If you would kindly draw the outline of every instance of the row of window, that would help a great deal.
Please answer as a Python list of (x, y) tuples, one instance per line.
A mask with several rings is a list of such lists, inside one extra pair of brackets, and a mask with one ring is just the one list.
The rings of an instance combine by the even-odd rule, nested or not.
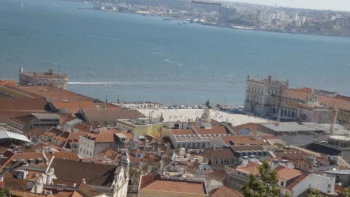
[(204, 142), (202, 143), (195, 143), (191, 142), (189, 143), (179, 143), (177, 144), (177, 148), (194, 148), (192, 149), (198, 148), (202, 148), (209, 147), (210, 143), (209, 142), (205, 143)]
[[(264, 92), (264, 87), (260, 86), (256, 86), (250, 85), (247, 87), (247, 92), (250, 92), (263, 94)], [(269, 88), (268, 90), (268, 94), (270, 95), (272, 94), (276, 94), (276, 96), (279, 92), (279, 90), (277, 89), (273, 89)]]
[(92, 156), (92, 152), (90, 152), (84, 149), (84, 151), (81, 147), (80, 149), (80, 152), (85, 154), (86, 155), (90, 156), (91, 158)]
[(32, 126), (37, 127), (54, 127), (58, 125), (56, 124), (35, 124)]
[(263, 97), (261, 96), (262, 97), (256, 96), (247, 96), (247, 100), (245, 101), (250, 102), (254, 102), (259, 104), (263, 104)]

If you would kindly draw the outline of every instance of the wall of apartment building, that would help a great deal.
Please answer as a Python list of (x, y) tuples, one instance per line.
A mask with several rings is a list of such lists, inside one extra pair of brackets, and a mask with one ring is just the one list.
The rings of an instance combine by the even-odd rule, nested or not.
[(347, 186), (350, 185), (350, 174), (335, 174), (327, 173), (327, 176), (333, 178), (337, 179), (336, 180), (336, 182), (341, 182), (343, 186)]
[(309, 175), (295, 186), (292, 190), (292, 197), (297, 197), (302, 193), (308, 189), (311, 188), (318, 190), (324, 193), (333, 193), (335, 188), (335, 178), (333, 177), (328, 177), (320, 175), (313, 174), (309, 174)]
[(83, 157), (86, 158), (90, 158), (94, 157), (95, 142), (84, 137), (80, 137), (79, 140), (78, 155)]

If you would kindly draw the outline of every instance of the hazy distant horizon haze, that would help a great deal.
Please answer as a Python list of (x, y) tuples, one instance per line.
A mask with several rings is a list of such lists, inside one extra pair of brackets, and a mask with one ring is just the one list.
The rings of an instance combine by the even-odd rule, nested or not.
[(350, 0), (229, 0), (227, 1), (239, 2), (268, 5), (275, 5), (283, 7), (301, 8), (314, 9), (330, 10), (345, 11), (350, 11)]

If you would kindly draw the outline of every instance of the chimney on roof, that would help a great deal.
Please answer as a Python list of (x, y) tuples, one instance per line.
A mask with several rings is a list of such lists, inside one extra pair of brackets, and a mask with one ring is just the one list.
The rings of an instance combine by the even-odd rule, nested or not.
[(24, 72), (24, 68), (22, 67), (19, 68), (19, 73), (23, 73)]
[(81, 183), (82, 184), (86, 184), (85, 178), (82, 178)]

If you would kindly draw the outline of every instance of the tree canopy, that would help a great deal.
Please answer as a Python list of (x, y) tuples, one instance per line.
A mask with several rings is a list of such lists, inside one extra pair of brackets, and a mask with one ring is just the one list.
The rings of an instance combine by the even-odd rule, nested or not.
[(257, 179), (254, 175), (250, 174), (248, 179), (248, 183), (243, 186), (242, 189), (243, 193), (245, 197), (278, 197), (280, 194), (277, 183), (278, 183), (277, 172), (276, 170), (271, 169), (271, 167), (267, 161), (266, 160), (261, 163), (263, 164), (259, 166), (260, 179)]

